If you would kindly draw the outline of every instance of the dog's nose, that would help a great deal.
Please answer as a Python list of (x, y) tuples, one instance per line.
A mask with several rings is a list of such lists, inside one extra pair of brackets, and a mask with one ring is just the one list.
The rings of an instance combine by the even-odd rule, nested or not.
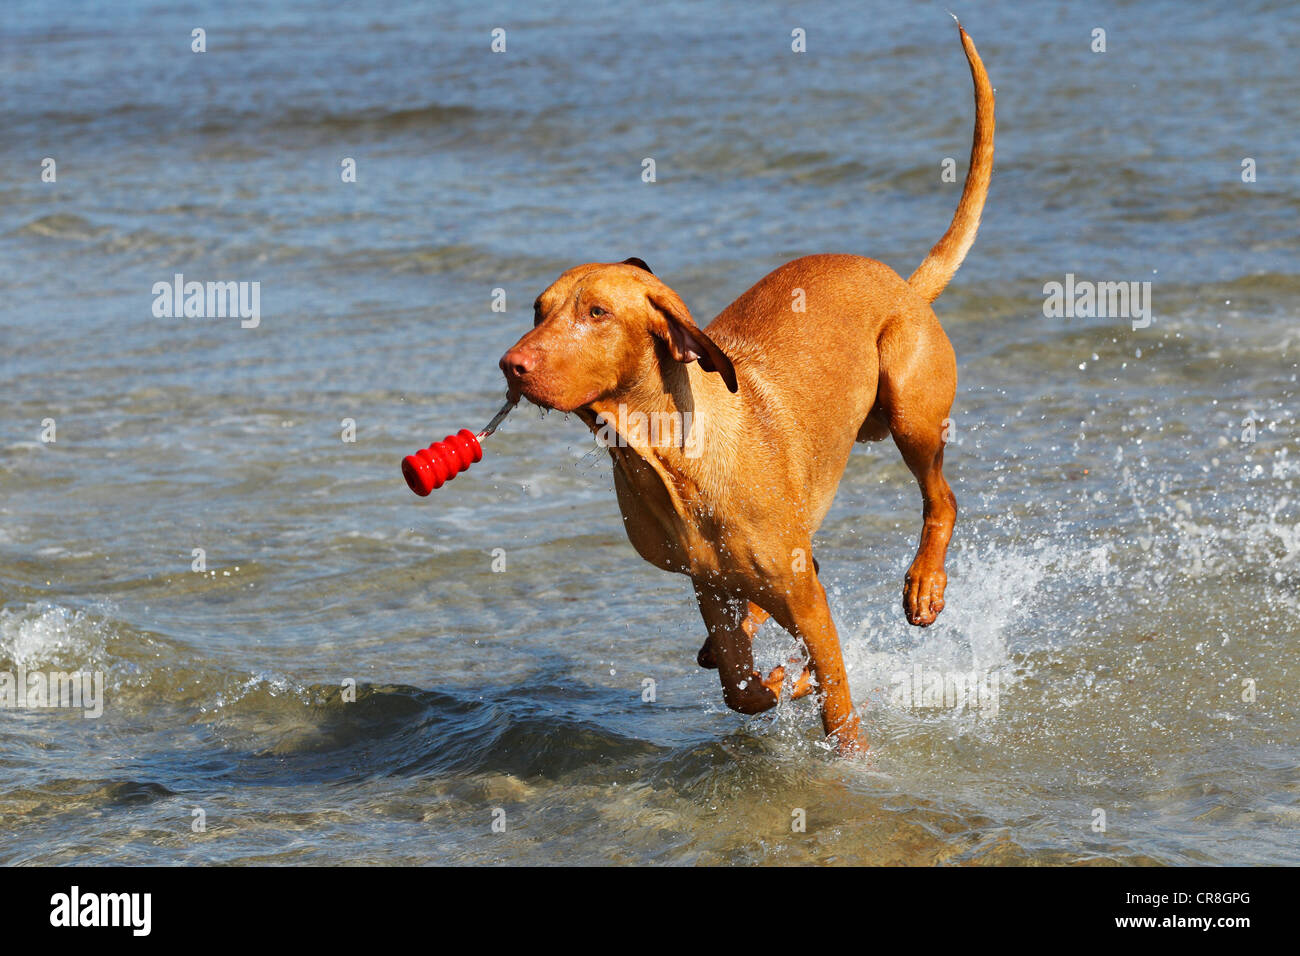
[(515, 347), (508, 351), (500, 360), (499, 366), (509, 379), (521, 379), (534, 369), (537, 363), (536, 353), (526, 348)]

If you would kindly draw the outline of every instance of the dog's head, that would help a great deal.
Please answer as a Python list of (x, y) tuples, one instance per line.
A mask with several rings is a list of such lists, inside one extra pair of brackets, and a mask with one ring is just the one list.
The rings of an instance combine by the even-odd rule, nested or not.
[(535, 300), (533, 327), (499, 360), (513, 398), (520, 395), (541, 406), (571, 412), (623, 391), (653, 371), (655, 361), (696, 362), (706, 371), (718, 373), (732, 392), (738, 389), (733, 363), (695, 323), (679, 296), (656, 277), (643, 261), (633, 258), (617, 264), (586, 264), (566, 271)]

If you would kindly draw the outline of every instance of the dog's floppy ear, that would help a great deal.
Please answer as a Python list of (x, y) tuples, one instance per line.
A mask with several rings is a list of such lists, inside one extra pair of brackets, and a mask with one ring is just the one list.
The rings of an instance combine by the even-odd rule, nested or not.
[(631, 257), (622, 261), (622, 264), (632, 265), (643, 270), (651, 275), (655, 274), (644, 260), (637, 257)]
[(646, 294), (659, 320), (651, 325), (651, 332), (664, 341), (675, 360), (685, 363), (697, 360), (702, 370), (719, 373), (732, 394), (739, 390), (733, 363), (707, 335), (697, 327), (685, 305), (677, 294), (665, 286)]

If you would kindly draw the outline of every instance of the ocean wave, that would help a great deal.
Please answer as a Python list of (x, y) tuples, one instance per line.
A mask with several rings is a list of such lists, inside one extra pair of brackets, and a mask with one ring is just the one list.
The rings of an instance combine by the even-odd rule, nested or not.
[(378, 134), (430, 130), (468, 122), (482, 115), (481, 111), (471, 106), (431, 103), (418, 106), (394, 109), (376, 106), (336, 112), (305, 108), (292, 108), (279, 112), (253, 111), (223, 113), (200, 124), (197, 128), (199, 134), (221, 136), (250, 129), (265, 128), (288, 131), (314, 131), (323, 133), (348, 135), (362, 132)]
[(5, 236), (24, 238), (35, 237), (86, 241), (98, 238), (113, 231), (110, 227), (96, 224), (81, 216), (67, 213), (55, 213), (38, 217), (19, 227), (8, 232)]
[(23, 115), (10, 110), (2, 116), (8, 130), (57, 130), (64, 136), (91, 130), (130, 134), (131, 139), (150, 134), (165, 137), (179, 134), (226, 139), (232, 134), (271, 130), (302, 135), (340, 136), (364, 133), (377, 135), (441, 129), (474, 121), (483, 113), (472, 106), (434, 103), (398, 108), (370, 106), (341, 111), (294, 106), (265, 110), (213, 109), (201, 111), (151, 103), (120, 104), (102, 111), (52, 110)]

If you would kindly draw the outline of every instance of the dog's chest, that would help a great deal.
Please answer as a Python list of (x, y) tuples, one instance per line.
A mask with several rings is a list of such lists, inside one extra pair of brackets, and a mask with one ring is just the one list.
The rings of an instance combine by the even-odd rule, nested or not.
[(614, 468), (615, 487), (629, 541), (641, 557), (662, 570), (691, 574), (710, 569), (716, 564), (716, 551), (708, 532), (699, 526), (695, 511), (682, 496), (691, 494), (691, 489), (668, 488), (664, 477), (637, 454), (615, 455)]

